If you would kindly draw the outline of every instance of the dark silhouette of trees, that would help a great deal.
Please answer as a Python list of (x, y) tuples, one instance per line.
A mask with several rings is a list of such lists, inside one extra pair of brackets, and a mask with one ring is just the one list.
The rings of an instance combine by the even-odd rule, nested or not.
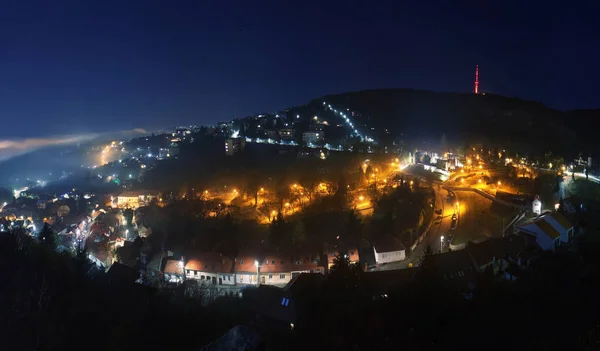
[(363, 235), (363, 224), (360, 216), (355, 209), (351, 209), (348, 213), (344, 227), (345, 235), (349, 238), (353, 239), (355, 241), (362, 239)]
[(39, 239), (42, 244), (47, 247), (51, 249), (54, 249), (56, 245), (56, 240), (54, 231), (52, 229), (48, 223), (44, 223), (44, 225), (42, 229), (39, 234)]
[(281, 248), (288, 247), (291, 242), (288, 228), (289, 226), (285, 220), (281, 212), (278, 212), (274, 220), (271, 222), (269, 230), (269, 242)]

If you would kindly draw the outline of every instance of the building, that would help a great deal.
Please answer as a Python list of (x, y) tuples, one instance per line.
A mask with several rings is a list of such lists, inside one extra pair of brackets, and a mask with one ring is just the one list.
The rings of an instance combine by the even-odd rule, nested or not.
[(233, 261), (227, 257), (215, 252), (197, 253), (189, 259), (185, 264), (185, 273), (186, 279), (193, 279), (198, 280), (202, 283), (217, 285), (235, 285), (235, 276), (233, 268)]
[(185, 277), (184, 268), (184, 264), (183, 260), (168, 259), (165, 266), (163, 270), (164, 276), (165, 281), (172, 283), (182, 283)]
[(234, 271), (235, 275), (235, 281), (236, 285), (256, 285), (258, 272), (257, 265), (255, 265), (256, 258), (254, 256), (246, 255), (241, 255), (235, 259)]
[(567, 243), (572, 240), (574, 233), (573, 225), (559, 212), (554, 212), (554, 213), (546, 215), (535, 221), (517, 227), (516, 230), (520, 232), (534, 236), (536, 239), (536, 244), (544, 250), (556, 250), (563, 243)]
[(242, 138), (230, 138), (225, 140), (225, 154), (228, 156), (232, 156), (240, 152), (242, 152), (245, 147), (245, 140)]
[(284, 254), (270, 254), (254, 257), (249, 255), (237, 257), (234, 270), (236, 278), (235, 282), (239, 285), (254, 285), (258, 284), (267, 285), (283, 286), (290, 282), (293, 278), (303, 273), (316, 273), (325, 274), (325, 268), (321, 263), (318, 255), (300, 254), (296, 255)]
[(121, 208), (126, 208), (135, 209), (139, 207), (148, 205), (151, 201), (157, 197), (157, 194), (150, 193), (145, 191), (126, 191), (116, 196), (116, 207)]
[(325, 136), (324, 132), (320, 131), (307, 131), (309, 132), (304, 132), (302, 135), (302, 139), (305, 144), (309, 146), (313, 145), (317, 145), (319, 143), (324, 140), (324, 136)]
[(278, 132), (281, 139), (282, 140), (293, 140), (294, 136), (294, 130), (290, 128), (285, 128), (287, 129), (279, 129)]
[(404, 246), (399, 240), (395, 238), (390, 235), (386, 235), (373, 243), (373, 248), (375, 256), (376, 264), (380, 264), (393, 262), (405, 260), (406, 256), (406, 250)]

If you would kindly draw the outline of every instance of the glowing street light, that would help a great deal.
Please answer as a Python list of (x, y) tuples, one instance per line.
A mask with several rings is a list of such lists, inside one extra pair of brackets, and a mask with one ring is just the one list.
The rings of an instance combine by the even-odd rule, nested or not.
[(444, 236), (441, 236), (440, 239), (440, 252), (442, 252), (443, 248), (443, 246)]
[(364, 201), (364, 196), (360, 195), (362, 196), (359, 196), (359, 201)]
[(499, 186), (503, 185), (502, 184), (501, 181), (498, 181), (497, 184)]

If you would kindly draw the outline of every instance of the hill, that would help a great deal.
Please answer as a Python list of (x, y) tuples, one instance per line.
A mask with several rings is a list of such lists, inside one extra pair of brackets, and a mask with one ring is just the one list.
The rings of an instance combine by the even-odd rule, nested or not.
[(580, 116), (583, 112), (564, 112), (549, 108), (540, 103), (490, 94), (484, 95), (449, 93), (441, 93), (408, 89), (378, 89), (326, 96), (313, 100), (309, 104), (285, 110), (294, 113), (315, 113), (326, 102), (341, 110), (356, 111), (353, 117), (357, 120), (356, 124), (366, 125), (373, 134), (380, 135), (391, 133), (401, 135), (406, 139), (425, 139), (440, 140), (441, 135), (445, 134), (449, 141), (490, 143), (502, 148), (540, 154), (550, 150), (568, 157), (590, 147), (590, 140), (583, 140), (577, 136), (589, 137), (584, 128), (572, 120), (573, 116)]

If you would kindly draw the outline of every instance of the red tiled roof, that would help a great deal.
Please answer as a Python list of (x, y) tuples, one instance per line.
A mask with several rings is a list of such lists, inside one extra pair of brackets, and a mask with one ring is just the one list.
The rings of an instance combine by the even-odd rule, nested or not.
[(168, 259), (167, 262), (163, 272), (169, 274), (178, 274), (182, 275), (184, 272), (182, 265), (180, 260), (176, 260)]
[(255, 256), (249, 255), (241, 255), (236, 258), (235, 263), (234, 271), (237, 273), (247, 272), (248, 273), (256, 273), (256, 267), (253, 262), (257, 259)]
[(184, 269), (211, 273), (233, 273), (233, 261), (227, 257), (215, 252), (206, 252), (204, 253), (200, 253), (192, 256), (188, 259)]
[(239, 257), (236, 259), (235, 272), (242, 272), (255, 273), (257, 269), (254, 262), (257, 259), (261, 273), (282, 273), (294, 271), (313, 270), (317, 269), (321, 267), (318, 255), (302, 254), (293, 255), (291, 254), (272, 254), (270, 255), (265, 255), (260, 258), (256, 258), (248, 255)]

